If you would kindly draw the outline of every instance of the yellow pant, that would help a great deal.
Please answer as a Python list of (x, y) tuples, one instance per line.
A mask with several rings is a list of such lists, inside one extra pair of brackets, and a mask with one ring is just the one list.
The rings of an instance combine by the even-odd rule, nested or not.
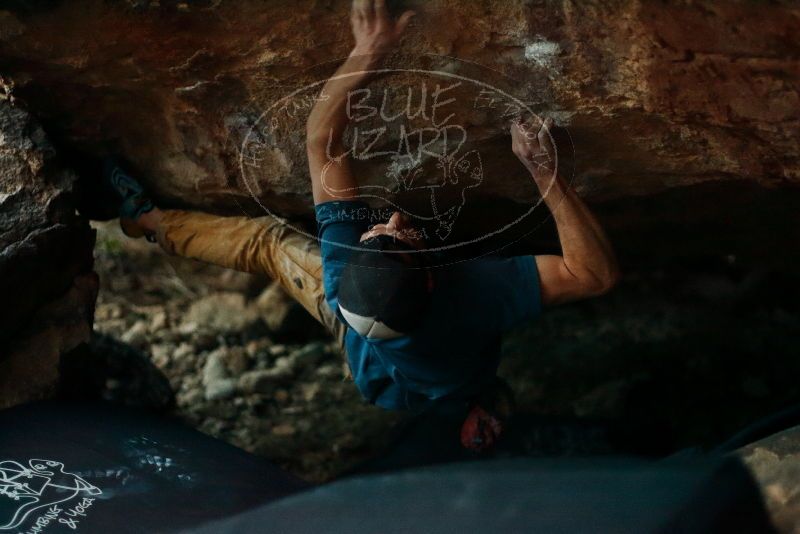
[(266, 216), (256, 218), (240, 217), (222, 217), (204, 213), (178, 210), (165, 210), (156, 233), (156, 239), (166, 252), (253, 274), (264, 274), (276, 281), (342, 344), (345, 330), (325, 301), (322, 280), (322, 267), (319, 246), (315, 240), (288, 227), (274, 217)]

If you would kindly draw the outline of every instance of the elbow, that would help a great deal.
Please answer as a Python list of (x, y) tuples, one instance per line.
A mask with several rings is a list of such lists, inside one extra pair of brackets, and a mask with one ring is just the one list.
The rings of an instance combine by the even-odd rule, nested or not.
[(613, 265), (599, 273), (592, 273), (591, 280), (588, 284), (589, 288), (589, 294), (592, 296), (599, 296), (607, 294), (616, 287), (620, 280), (621, 276), (619, 269), (616, 265)]
[(581, 269), (572, 273), (576, 283), (581, 298), (588, 298), (600, 296), (609, 293), (618, 283), (621, 276), (618, 268), (613, 264), (601, 269)]
[(618, 269), (614, 269), (608, 276), (603, 279), (600, 289), (600, 295), (606, 294), (615, 288), (618, 284), (621, 278), (621, 274)]

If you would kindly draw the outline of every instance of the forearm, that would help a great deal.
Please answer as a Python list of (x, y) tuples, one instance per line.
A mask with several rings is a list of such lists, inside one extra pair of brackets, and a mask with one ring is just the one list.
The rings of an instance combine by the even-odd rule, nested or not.
[(554, 180), (537, 183), (547, 206), (554, 217), (561, 246), (564, 266), (572, 276), (590, 286), (597, 287), (599, 291), (614, 285), (619, 275), (617, 261), (610, 242), (600, 223), (572, 188), (559, 176)]
[(554, 218), (562, 250), (562, 256), (546, 255), (535, 256), (543, 304), (550, 305), (577, 300), (605, 293), (615, 285), (620, 277), (615, 256), (609, 240), (598, 221), (572, 188), (558, 175), (555, 161), (556, 152), (551, 132), (554, 124), (551, 118), (531, 118), (526, 121), (516, 121), (511, 125), (512, 150), (529, 172)]
[(354, 49), (348, 58), (325, 84), (322, 90), (320, 97), (312, 109), (307, 122), (307, 145), (317, 147), (335, 145), (341, 145), (341, 140), (349, 120), (347, 109), (349, 96), (352, 92), (365, 86), (369, 79), (371, 70), (380, 63), (380, 58), (375, 55), (364, 55)]
[(365, 86), (373, 70), (383, 58), (395, 48), (413, 15), (414, 11), (406, 11), (396, 21), (391, 18), (385, 0), (353, 0), (350, 19), (356, 45), (349, 57), (326, 83), (319, 98), (312, 109), (307, 124), (307, 151), (315, 205), (324, 202), (351, 198), (356, 195), (357, 185), (350, 167), (350, 162), (344, 149), (342, 139), (349, 120), (348, 111), (348, 102), (352, 92)]
[(349, 120), (347, 108), (350, 94), (368, 83), (370, 69), (377, 63), (376, 57), (359, 54), (354, 51), (327, 82), (307, 121), (307, 152), (315, 204), (332, 200), (344, 200), (354, 197), (358, 185), (350, 168), (350, 162), (344, 149), (342, 139)]

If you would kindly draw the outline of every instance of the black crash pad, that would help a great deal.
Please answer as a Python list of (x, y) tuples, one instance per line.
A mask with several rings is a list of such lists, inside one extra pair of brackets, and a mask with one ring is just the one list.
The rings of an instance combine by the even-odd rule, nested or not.
[(0, 411), (0, 533), (144, 533), (171, 532), (235, 514), (303, 489), (305, 485), (269, 462), (186, 427), (176, 421), (111, 406), (43, 402)]
[(191, 530), (192, 534), (235, 534), (251, 532), (381, 534), (420, 532), (431, 533), (492, 532), (513, 533), (603, 533), (608, 532), (663, 533), (767, 533), (773, 531), (763, 507), (760, 495), (748, 472), (735, 458), (713, 458), (660, 462), (625, 459), (520, 459), (459, 463), (379, 475), (353, 477), (280, 500), (232, 518)]
[(655, 462), (625, 458), (523, 458), (455, 463), (368, 476), (358, 475), (313, 489), (266, 461), (187, 428), (177, 422), (111, 406), (43, 402), (0, 412), (0, 534), (30, 532), (138, 533), (181, 532), (207, 534), (279, 532), (283, 533), (504, 532), (772, 532), (759, 490), (746, 469), (735, 457), (696, 457)]

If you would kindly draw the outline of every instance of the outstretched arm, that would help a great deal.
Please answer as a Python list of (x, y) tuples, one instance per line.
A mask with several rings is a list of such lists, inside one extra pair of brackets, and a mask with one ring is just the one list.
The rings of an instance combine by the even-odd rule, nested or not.
[(543, 124), (538, 121), (513, 124), (511, 128), (512, 140), (512, 149), (531, 174), (555, 220), (563, 255), (540, 255), (535, 257), (539, 272), (543, 304), (552, 305), (581, 299), (602, 294), (610, 290), (619, 280), (618, 265), (610, 242), (598, 221), (572, 188), (568, 186), (554, 168), (555, 152), (549, 132), (552, 126), (552, 119), (546, 119)]
[(351, 171), (349, 159), (344, 149), (342, 137), (349, 121), (348, 112), (348, 100), (353, 91), (363, 87), (368, 82), (369, 74), (396, 45), (414, 13), (408, 10), (395, 21), (391, 19), (384, 0), (354, 0), (351, 15), (351, 23), (355, 40), (355, 46), (348, 58), (327, 82), (307, 121), (306, 140), (313, 194), (315, 204), (333, 200), (344, 200), (354, 197), (357, 183)]

